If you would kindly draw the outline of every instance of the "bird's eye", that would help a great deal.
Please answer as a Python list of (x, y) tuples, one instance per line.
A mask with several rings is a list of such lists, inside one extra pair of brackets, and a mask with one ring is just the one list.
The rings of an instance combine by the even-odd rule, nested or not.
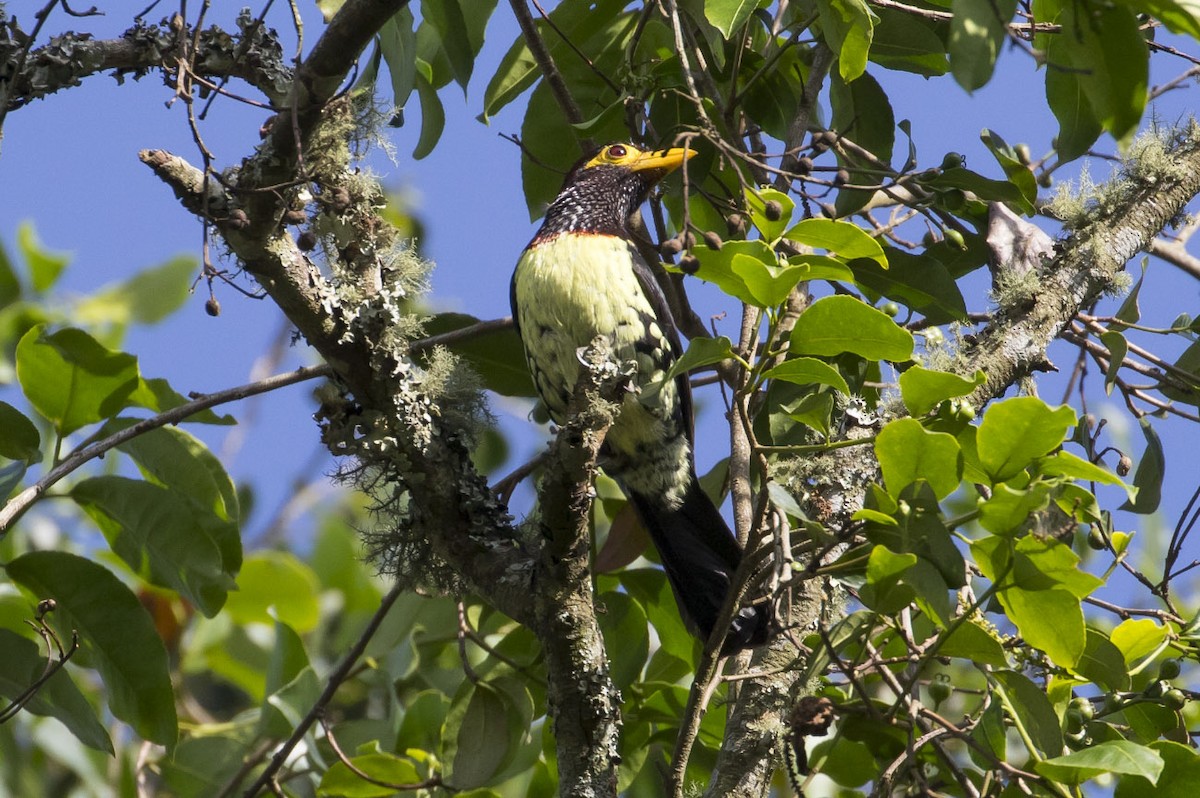
[(608, 150), (607, 155), (610, 160), (617, 160), (626, 156), (627, 152), (626, 148), (621, 145), (612, 145)]

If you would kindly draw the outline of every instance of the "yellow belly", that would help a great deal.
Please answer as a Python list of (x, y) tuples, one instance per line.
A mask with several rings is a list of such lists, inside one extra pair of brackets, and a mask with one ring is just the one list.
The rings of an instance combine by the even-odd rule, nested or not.
[[(635, 483), (650, 480), (668, 486), (679, 484), (684, 472), (690, 473), (690, 454), (676, 386), (664, 378), (674, 359), (670, 342), (632, 268), (633, 259), (641, 257), (633, 245), (614, 235), (561, 235), (524, 252), (513, 277), (517, 319), (535, 383), (555, 422), (564, 423), (568, 403), (579, 373), (578, 351), (599, 334), (608, 337), (618, 362), (636, 364), (635, 385), (641, 390), (625, 399), (624, 407), (606, 440), (614, 477)], [(632, 471), (666, 470), (660, 476)]]

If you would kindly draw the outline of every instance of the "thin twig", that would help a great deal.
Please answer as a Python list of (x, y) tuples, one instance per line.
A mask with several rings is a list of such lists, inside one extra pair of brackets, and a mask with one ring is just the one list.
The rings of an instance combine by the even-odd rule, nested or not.
[(28, 507), (50, 487), (85, 463), (130, 440), (153, 429), (180, 422), (195, 414), (212, 407), (308, 380), (331, 375), (333, 370), (326, 365), (302, 368), (252, 383), (206, 395), (141, 421), (108, 437), (74, 451), (38, 481), (7, 502), (0, 511), (0, 535), (4, 534)]
[(397, 583), (383, 598), (378, 609), (354, 645), (329, 678), (325, 687), (317, 701), (297, 726), (287, 741), (275, 752), (267, 766), (257, 779), (243, 794), (245, 798), (253, 798), (264, 788), (273, 784), (274, 778), (292, 752), (325, 709), (364, 651), (390, 609), (406, 588)]
[[(539, 32), (524, 0), (510, 0), (510, 4), (529, 50), (540, 69), (556, 101), (562, 110), (568, 122), (574, 125), (585, 121), (582, 112), (568, 88), (555, 62)], [(594, 145), (589, 137), (581, 141), (581, 147), (586, 150)]]
[[(191, 401), (143, 420), (106, 438), (76, 450), (33, 485), (8, 501), (0, 510), (0, 539), (30, 505), (44, 494), (46, 490), (87, 462), (132, 439), (153, 429), (183, 421), (189, 417), (212, 407), (246, 398), (312, 379), (331, 376), (335, 372), (327, 365), (305, 367), (232, 388), (200, 396)], [(410, 346), (410, 351), (421, 351), (440, 345), (447, 345), (511, 326), (511, 317), (475, 323), (460, 329), (414, 341)]]

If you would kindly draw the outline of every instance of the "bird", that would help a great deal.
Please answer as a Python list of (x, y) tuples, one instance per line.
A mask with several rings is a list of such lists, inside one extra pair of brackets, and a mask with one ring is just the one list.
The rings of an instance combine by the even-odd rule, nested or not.
[[(698, 153), (686, 146), (646, 151), (628, 143), (612, 143), (584, 156), (569, 172), (558, 195), (547, 208), (542, 224), (518, 260), (511, 282), (511, 309), (536, 389), (556, 425), (567, 422), (568, 406), (580, 369), (579, 352), (598, 336), (605, 336), (618, 363), (635, 363), (634, 388), (625, 396), (602, 447), (600, 465), (621, 486), (656, 547), (686, 626), (705, 642), (713, 632), (744, 552), (720, 512), (702, 489), (695, 470), (692, 398), (687, 374), (667, 379), (669, 370), (682, 354), (680, 337), (664, 295), (633, 238), (629, 222), (656, 183)], [(722, 655), (762, 644), (768, 637), (771, 616), (766, 603), (740, 608), (727, 631)]]

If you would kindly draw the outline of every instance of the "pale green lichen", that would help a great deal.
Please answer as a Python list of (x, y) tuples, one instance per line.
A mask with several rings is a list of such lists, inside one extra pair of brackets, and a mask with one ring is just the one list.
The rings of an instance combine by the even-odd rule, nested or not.
[[(1114, 212), (1128, 207), (1133, 194), (1162, 183), (1176, 182), (1189, 176), (1184, 171), (1187, 167), (1172, 155), (1186, 142), (1200, 137), (1200, 127), (1194, 119), (1179, 127), (1155, 127), (1137, 137), (1129, 147), (1112, 178), (1100, 184), (1093, 182), (1085, 162), (1078, 180), (1060, 183), (1055, 197), (1045, 208), (1049, 214), (1060, 219), (1068, 230), (1077, 230), (1102, 220)], [(1182, 223), (1182, 217), (1171, 221), (1172, 226)]]
[(456, 485), (456, 516), (482, 525), (472, 538), (485, 547), (512, 548), (514, 540), (496, 536), (496, 528), (508, 523), (508, 515), (470, 464), (469, 452), (491, 421), (477, 378), (450, 352), (440, 347), (414, 355), (409, 348), (423, 333), (424, 312), (417, 301), (427, 289), (431, 264), (381, 215), (387, 201), (375, 175), (354, 165), (379, 118), (348, 99), (330, 104), (306, 149), (305, 167), (312, 186), (309, 196), (298, 195), (309, 212), (308, 230), (318, 246), (310, 249), (310, 257), (320, 257), (327, 280), (328, 306), (336, 319), (342, 343), (365, 343), (390, 407), (365, 410), (348, 401), (325, 403), (321, 415), (327, 442), (336, 453), (353, 457), (353, 464), (343, 468), (342, 477), (369, 496), (375, 528), (362, 532), (370, 557), (382, 571), (411, 586), (441, 593), (460, 593), (469, 588), (441, 553), (436, 536), (442, 533), (424, 517), (435, 508), (427, 507), (428, 479), (435, 478)]

